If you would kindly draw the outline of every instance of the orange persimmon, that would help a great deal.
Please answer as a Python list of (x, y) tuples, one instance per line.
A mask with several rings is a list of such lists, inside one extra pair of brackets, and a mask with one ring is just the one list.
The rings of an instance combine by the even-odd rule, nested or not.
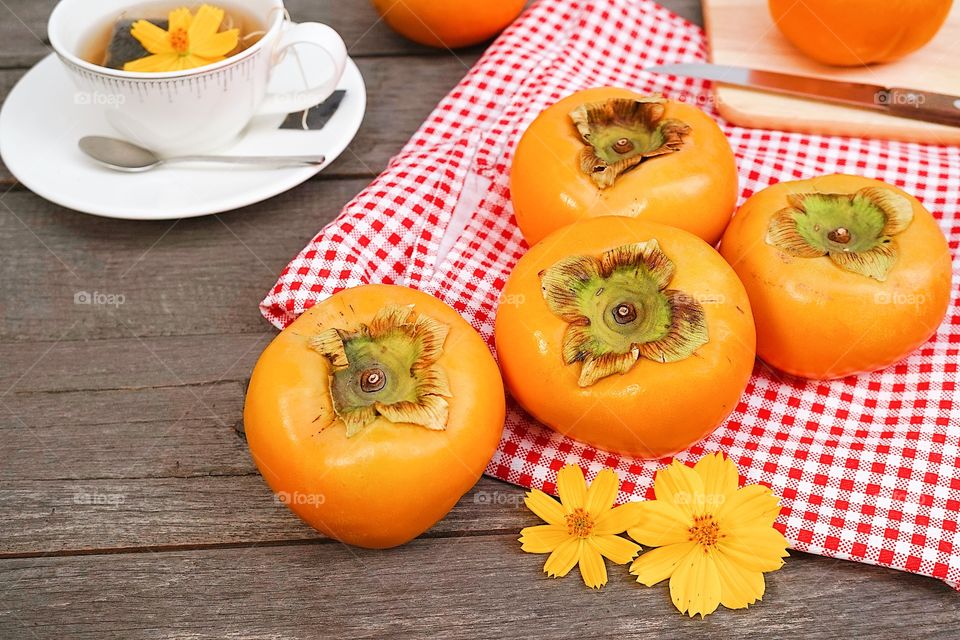
[(946, 239), (934, 218), (915, 198), (896, 187), (879, 181), (853, 175), (829, 175), (806, 180), (775, 184), (751, 196), (734, 216), (719, 249), (739, 275), (748, 293), (758, 328), (758, 356), (776, 369), (807, 378), (828, 379), (880, 369), (905, 357), (933, 334), (945, 315), (951, 292), (951, 259)]
[(661, 457), (683, 449), (712, 432), (735, 407), (752, 373), (755, 354), (755, 329), (747, 295), (732, 269), (710, 245), (684, 230), (632, 218), (610, 216), (587, 219), (554, 232), (521, 258), (506, 284), (496, 318), (495, 341), (504, 381), (513, 398), (536, 419), (562, 434), (611, 451), (645, 457)]
[(520, 14), (527, 0), (371, 0), (373, 5), (382, 18), (393, 30), (407, 38), (423, 45), (441, 48), (457, 48), (476, 44), (489, 39), (504, 29)]
[(249, 384), (244, 411), (244, 427), (252, 457), (268, 485), (297, 515), (320, 532), (344, 542), (368, 548), (385, 548), (405, 543), (437, 523), (477, 481), (496, 449), (503, 427), (505, 405), (502, 381), (491, 353), (480, 335), (450, 307), (425, 293), (397, 286), (370, 285), (342, 291), (308, 310), (274, 339), (260, 357)]
[(716, 123), (701, 110), (689, 104), (652, 97), (617, 88), (594, 88), (572, 94), (543, 111), (528, 127), (518, 144), (511, 167), (510, 188), (516, 220), (528, 244), (533, 245), (558, 228), (585, 218), (610, 215), (635, 217), (684, 229), (715, 245), (719, 240), (735, 208), (738, 192), (738, 177), (733, 153), (725, 136)]
[(953, 0), (802, 0), (769, 0), (769, 8), (774, 21), (784, 36), (807, 56), (822, 63), (841, 66), (858, 66), (896, 60), (922, 47), (932, 39), (943, 25), (950, 11)]

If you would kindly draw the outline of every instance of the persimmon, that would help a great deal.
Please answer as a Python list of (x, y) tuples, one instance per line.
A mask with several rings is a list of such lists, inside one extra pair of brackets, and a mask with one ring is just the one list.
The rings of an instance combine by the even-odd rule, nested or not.
[(856, 66), (893, 61), (913, 52), (928, 43), (941, 28), (948, 16), (953, 0), (802, 0), (769, 0), (769, 8), (774, 22), (788, 40), (810, 58), (826, 64), (841, 66)]
[(388, 25), (395, 31), (407, 38), (423, 45), (440, 48), (458, 48), (486, 41), (504, 29), (520, 14), (527, 0), (371, 0), (374, 7)]
[(758, 328), (758, 356), (776, 369), (805, 378), (830, 379), (883, 368), (907, 356), (934, 333), (948, 308), (951, 286), (951, 260), (947, 242), (935, 219), (917, 199), (896, 187), (879, 181), (853, 175), (829, 175), (806, 180), (775, 184), (751, 196), (734, 216), (719, 249), (737, 272), (748, 293)]
[(725, 135), (709, 116), (693, 105), (639, 94), (620, 88), (595, 88), (574, 93), (543, 111), (529, 126), (518, 143), (511, 168), (510, 187), (515, 216), (527, 243), (532, 245), (563, 226), (582, 219), (599, 216), (622, 215), (675, 226), (696, 234), (710, 244), (717, 244), (734, 210), (738, 195), (738, 177), (734, 157)]
[(449, 306), (424, 293), (397, 286), (369, 285), (343, 291), (309, 309), (271, 342), (259, 358), (248, 388), (244, 411), (245, 431), (252, 457), (268, 485), (299, 517), (324, 534), (350, 544), (371, 548), (387, 548), (407, 542), (437, 523), (478, 480), (494, 452), (502, 432), (505, 408), (504, 391), (496, 363), (481, 336)]
[(525, 253), (506, 283), (495, 323), (495, 343), (505, 383), (512, 396), (530, 415), (559, 433), (614, 452), (645, 457), (660, 457), (680, 451), (711, 432), (735, 407), (752, 373), (755, 354), (755, 329), (747, 295), (732, 269), (710, 245), (686, 231), (633, 218), (609, 216), (583, 220), (555, 232)]

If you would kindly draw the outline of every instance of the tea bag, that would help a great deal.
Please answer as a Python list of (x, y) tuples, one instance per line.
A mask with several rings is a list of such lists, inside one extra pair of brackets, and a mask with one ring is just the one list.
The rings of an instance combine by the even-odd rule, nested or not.
[(323, 128), (338, 109), (346, 93), (344, 90), (337, 90), (323, 102), (305, 111), (288, 114), (281, 126), (282, 129), (305, 130), (319, 130)]
[[(151, 55), (131, 33), (132, 25), (139, 19), (120, 18), (115, 22), (106, 50), (103, 66), (114, 69), (121, 69), (128, 62)], [(165, 30), (168, 28), (168, 19), (150, 19), (150, 22)]]

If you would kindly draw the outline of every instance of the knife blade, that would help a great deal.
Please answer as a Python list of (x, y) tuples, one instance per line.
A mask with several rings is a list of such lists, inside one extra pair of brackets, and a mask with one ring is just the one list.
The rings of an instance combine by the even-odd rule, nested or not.
[(894, 116), (951, 126), (960, 126), (960, 96), (874, 84), (826, 79), (724, 65), (705, 63), (679, 63), (648, 68), (647, 71), (702, 79), (754, 89), (808, 98), (881, 112)]

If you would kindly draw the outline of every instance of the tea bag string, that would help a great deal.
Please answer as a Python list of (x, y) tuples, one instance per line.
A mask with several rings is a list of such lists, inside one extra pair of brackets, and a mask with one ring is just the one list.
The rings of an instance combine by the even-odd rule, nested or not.
[[(284, 7), (274, 7), (268, 15), (267, 21), (268, 25), (272, 19), (275, 12), (282, 11), (286, 21), (292, 21), (289, 11)], [(251, 39), (261, 37), (267, 33), (267, 29), (260, 29), (244, 35), (241, 39), (245, 42)], [(228, 16), (232, 26), (232, 16)]]

